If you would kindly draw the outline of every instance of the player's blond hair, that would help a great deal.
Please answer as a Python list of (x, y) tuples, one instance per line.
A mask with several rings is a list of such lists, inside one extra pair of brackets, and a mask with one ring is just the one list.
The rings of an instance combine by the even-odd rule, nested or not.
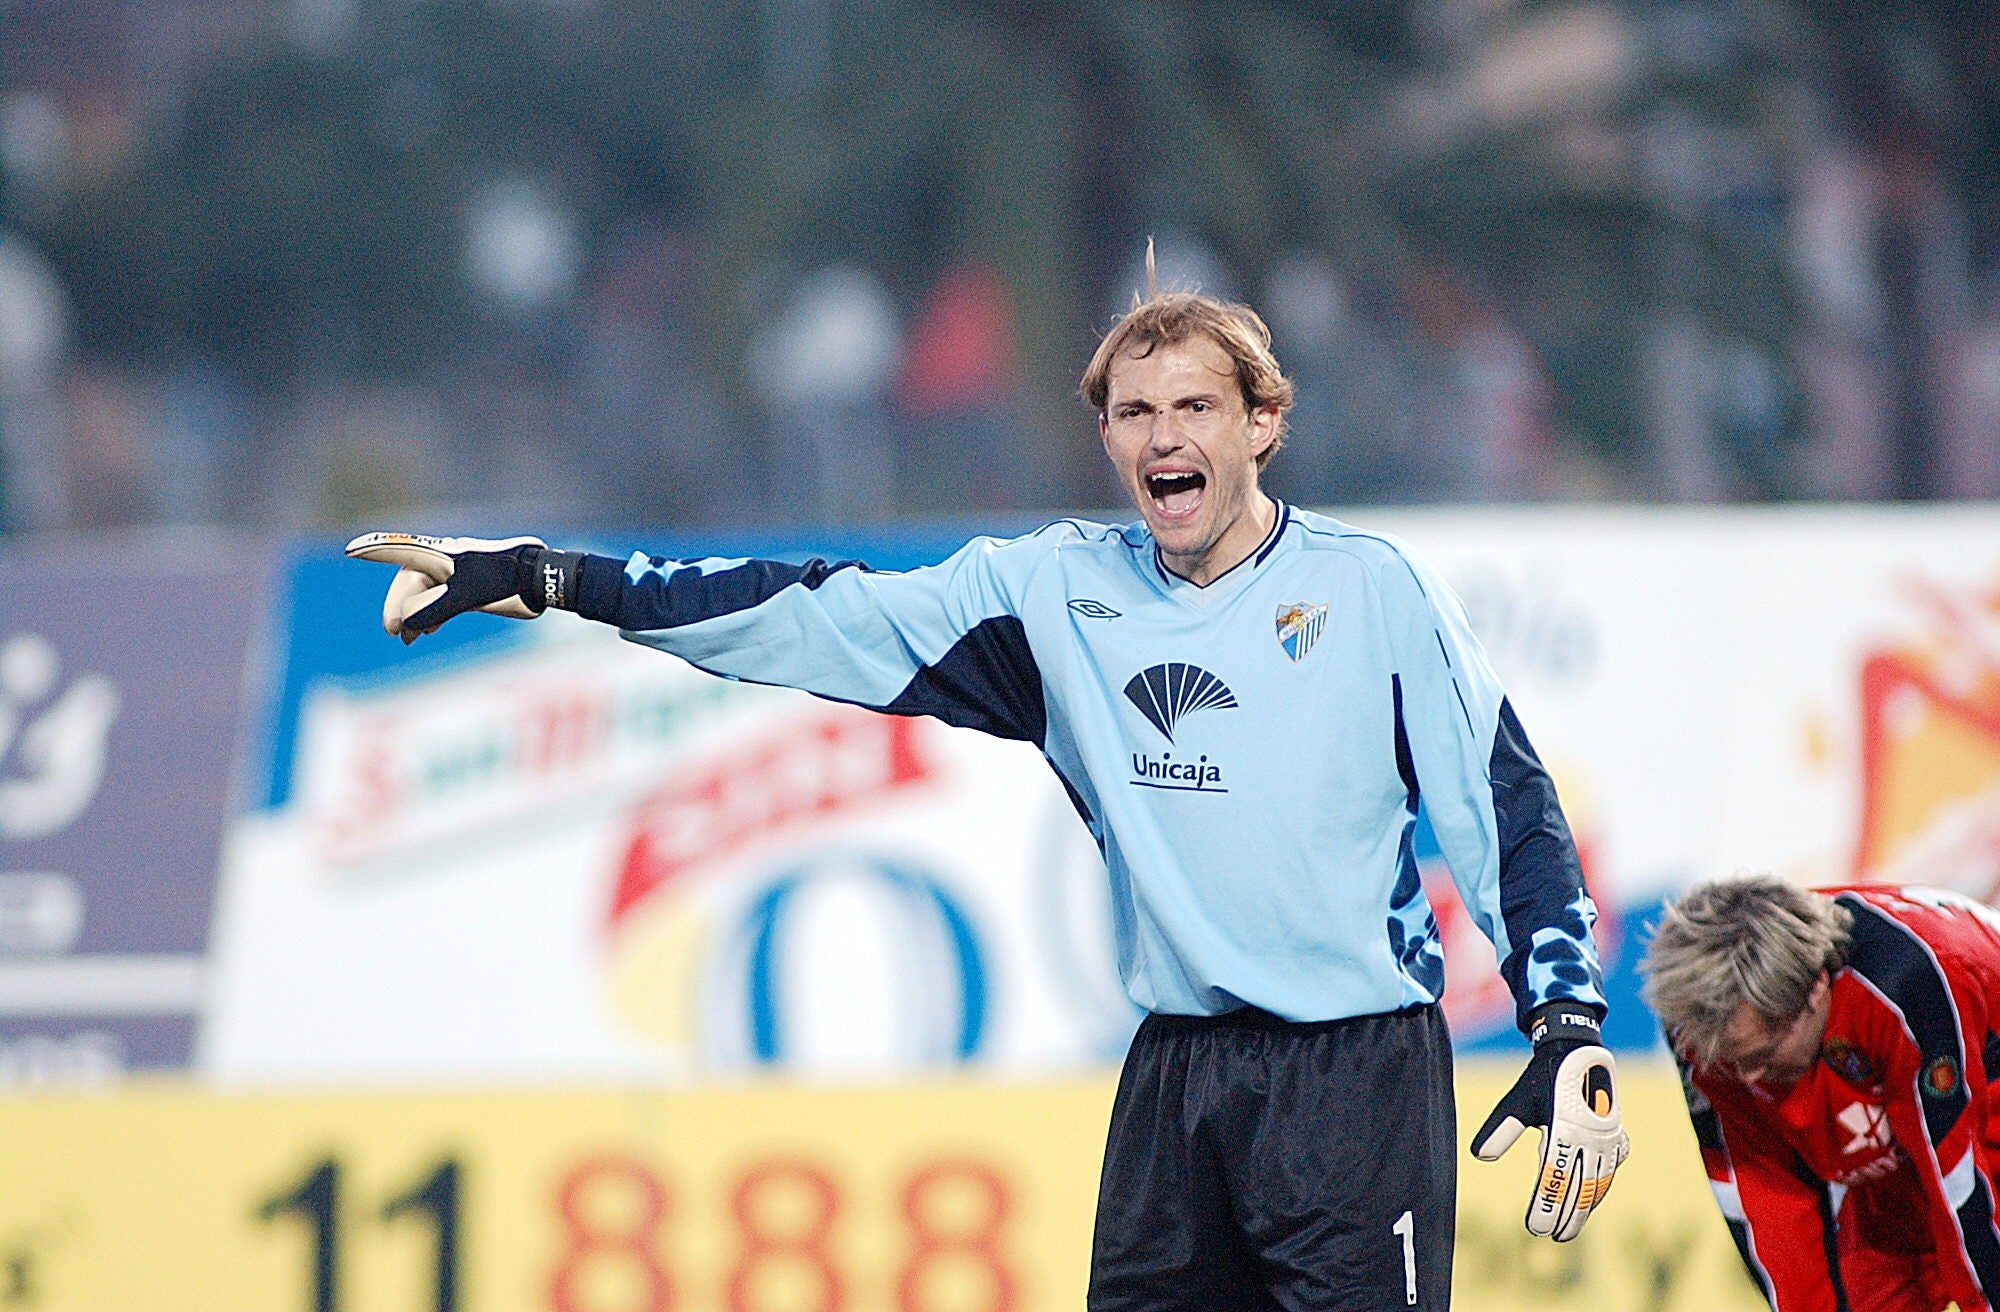
[(1104, 336), (1082, 376), (1078, 390), (1086, 402), (1102, 417), (1108, 404), (1110, 367), (1121, 354), (1142, 359), (1163, 346), (1176, 346), (1202, 335), (1213, 341), (1230, 357), (1247, 411), (1275, 408), (1279, 416), (1275, 438), (1256, 459), (1260, 471), (1283, 442), (1286, 429), (1285, 413), (1294, 403), (1294, 388), (1271, 352), (1271, 333), (1262, 319), (1248, 306), (1190, 292), (1155, 293), (1120, 318)]
[(1730, 1021), (1744, 1003), (1772, 1023), (1788, 1022), (1806, 1008), (1813, 986), (1822, 973), (1839, 969), (1845, 958), (1853, 914), (1832, 899), (1763, 873), (1697, 884), (1666, 908), (1641, 964), (1643, 998), (1661, 1022), (1676, 1049), (1702, 1067), (1715, 1063)]

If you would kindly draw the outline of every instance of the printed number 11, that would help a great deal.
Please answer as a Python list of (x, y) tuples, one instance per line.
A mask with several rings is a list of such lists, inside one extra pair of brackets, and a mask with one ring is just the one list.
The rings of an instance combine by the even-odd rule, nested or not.
[[(339, 1312), (341, 1169), (337, 1160), (328, 1157), (316, 1163), (300, 1183), (288, 1193), (265, 1200), (258, 1208), (259, 1218), (268, 1221), (288, 1212), (304, 1217), (312, 1226), (312, 1312)], [(387, 1222), (414, 1210), (430, 1216), (436, 1232), (433, 1312), (457, 1312), (460, 1169), (457, 1160), (446, 1157), (429, 1176), (382, 1207), (380, 1217)]]
[(1405, 1210), (1392, 1226), (1392, 1232), (1401, 1237), (1405, 1271), (1406, 1305), (1415, 1306), (1417, 1302), (1417, 1277), (1414, 1247), (1414, 1222), (1412, 1210)]

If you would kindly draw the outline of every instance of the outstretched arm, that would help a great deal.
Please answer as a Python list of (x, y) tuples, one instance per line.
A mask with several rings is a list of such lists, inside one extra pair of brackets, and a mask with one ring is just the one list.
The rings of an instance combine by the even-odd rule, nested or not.
[(747, 559), (672, 560), (635, 553), (629, 560), (551, 550), (534, 537), (497, 540), (427, 538), (406, 534), (371, 534), (348, 545), (349, 556), (400, 565), (385, 607), (385, 628), (409, 641), (467, 610), (480, 609), (525, 619), (554, 606), (618, 627), (628, 639), (680, 656), (702, 669), (731, 678), (790, 687), (891, 713), (925, 714), (1006, 737), (1043, 741), (1045, 716), (1040, 676), (1016, 612), (1014, 576), (1036, 559), (1033, 540), (976, 539), (941, 564), (901, 573), (876, 572), (854, 561), (793, 563)]

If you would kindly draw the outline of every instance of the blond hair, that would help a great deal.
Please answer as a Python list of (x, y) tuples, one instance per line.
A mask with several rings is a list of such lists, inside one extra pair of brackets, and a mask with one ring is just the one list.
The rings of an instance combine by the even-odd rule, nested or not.
[(1248, 306), (1190, 292), (1154, 293), (1120, 318), (1103, 337), (1079, 382), (1080, 395), (1102, 417), (1108, 404), (1111, 365), (1123, 354), (1142, 359), (1161, 347), (1181, 345), (1199, 336), (1210, 339), (1231, 358), (1238, 385), (1248, 412), (1276, 408), (1279, 417), (1275, 439), (1256, 459), (1261, 470), (1283, 441), (1286, 428), (1285, 413), (1294, 403), (1294, 389), (1271, 352), (1271, 333), (1261, 318)]
[(1763, 873), (1697, 884), (1668, 906), (1641, 963), (1643, 998), (1664, 1026), (1674, 1048), (1701, 1066), (1714, 1064), (1732, 1018), (1744, 1004), (1773, 1024), (1787, 1022), (1805, 1010), (1814, 984), (1823, 973), (1838, 970), (1845, 960), (1853, 914), (1832, 899)]

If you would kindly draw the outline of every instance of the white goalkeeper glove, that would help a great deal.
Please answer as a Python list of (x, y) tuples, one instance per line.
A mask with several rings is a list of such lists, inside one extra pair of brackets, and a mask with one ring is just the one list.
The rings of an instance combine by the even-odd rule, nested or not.
[(1541, 1006), (1530, 1016), (1530, 1032), (1536, 1046), (1530, 1063), (1473, 1138), (1472, 1153), (1481, 1160), (1494, 1161), (1506, 1152), (1529, 1125), (1541, 1132), (1540, 1171), (1525, 1217), (1530, 1234), (1566, 1241), (1577, 1237), (1594, 1209), (1609, 1192), (1617, 1167), (1629, 1156), (1629, 1140), (1622, 1127), (1615, 1085), (1615, 1059), (1600, 1043), (1599, 1019), (1585, 1008), (1559, 1002)]
[(409, 643), (457, 615), (476, 609), (517, 619), (533, 619), (549, 607), (573, 608), (581, 553), (551, 551), (540, 538), (525, 536), (496, 540), (377, 531), (354, 538), (345, 548), (346, 557), (400, 566), (389, 588), (382, 613), (385, 631)]

